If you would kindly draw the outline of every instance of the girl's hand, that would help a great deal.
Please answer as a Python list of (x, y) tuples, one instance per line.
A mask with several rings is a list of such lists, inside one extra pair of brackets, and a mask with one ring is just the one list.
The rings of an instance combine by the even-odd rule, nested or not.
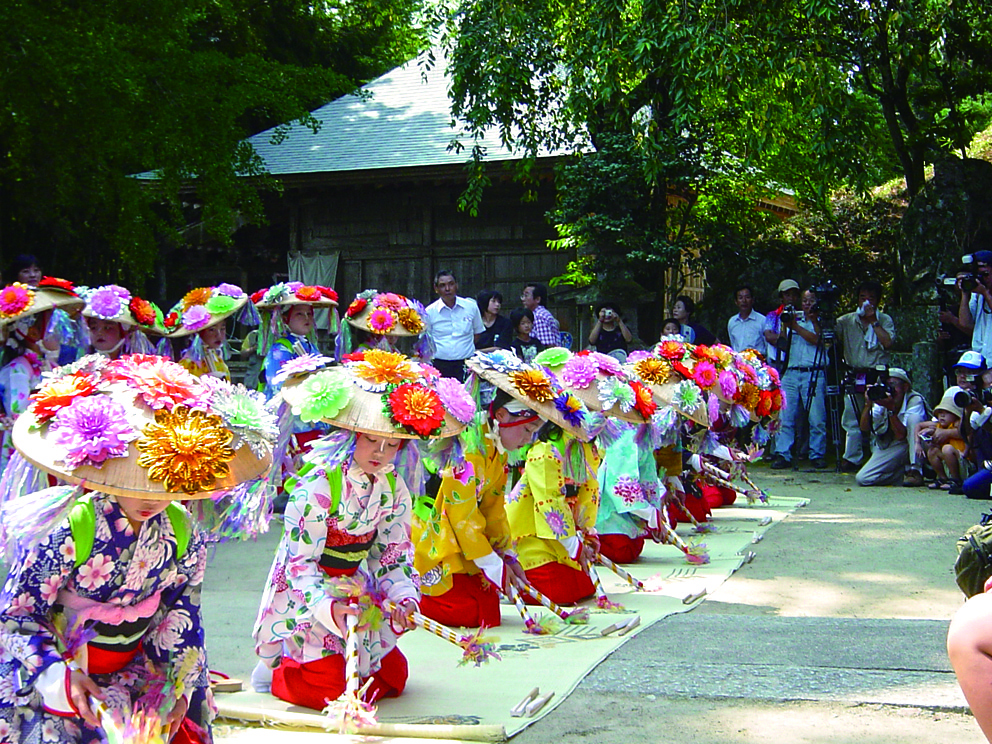
[(69, 696), (72, 703), (79, 715), (86, 723), (95, 728), (100, 726), (99, 718), (90, 706), (89, 698), (92, 697), (102, 701), (106, 696), (98, 685), (87, 675), (80, 670), (75, 669), (71, 671), (69, 683)]
[(390, 613), (390, 620), (393, 626), (407, 630), (413, 630), (416, 626), (412, 618), (413, 613), (418, 609), (416, 602), (410, 598), (396, 605)]
[(332, 616), (335, 623), (341, 633), (342, 637), (346, 637), (347, 627), (346, 616), (351, 615), (357, 617), (360, 613), (357, 607), (348, 603), (335, 601), (332, 605)]
[(167, 740), (171, 742), (173, 738), (179, 730), (188, 710), (188, 702), (182, 695), (176, 702), (172, 710), (166, 719), (166, 724), (168, 727), (168, 733)]

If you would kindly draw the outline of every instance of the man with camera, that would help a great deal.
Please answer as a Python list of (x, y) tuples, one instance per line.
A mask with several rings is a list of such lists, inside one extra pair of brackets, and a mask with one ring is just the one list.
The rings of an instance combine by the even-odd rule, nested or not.
[(910, 441), (918, 423), (927, 416), (925, 401), (920, 394), (912, 390), (910, 378), (903, 369), (889, 367), (887, 375), (883, 380), (866, 388), (859, 423), (862, 432), (871, 436), (871, 456), (856, 475), (858, 486), (900, 485), (911, 463)]
[(624, 352), (619, 358), (625, 359), (629, 344), (632, 340), (632, 335), (620, 316), (618, 307), (611, 303), (605, 303), (599, 307), (596, 316), (596, 322), (590, 332), (588, 342), (599, 352), (605, 354)]
[(992, 251), (981, 250), (962, 258), (965, 264), (973, 267), (973, 272), (964, 271), (958, 274), (956, 286), (961, 293), (961, 297), (958, 316), (959, 326), (963, 331), (972, 333), (972, 349), (980, 353), (988, 366), (992, 366)]
[(809, 290), (802, 295), (802, 312), (786, 311), (781, 314), (781, 322), (790, 344), (787, 355), (787, 366), (781, 378), (785, 406), (780, 415), (781, 427), (775, 439), (775, 457), (771, 469), (785, 469), (791, 466), (792, 454), (791, 449), (795, 439), (796, 419), (801, 410), (808, 411), (810, 463), (815, 469), (826, 468), (826, 405), (825, 352), (821, 342), (821, 332), (816, 295)]
[(857, 395), (864, 392), (870, 375), (877, 369), (887, 367), (889, 359), (888, 351), (895, 339), (895, 327), (891, 316), (878, 310), (883, 288), (878, 282), (868, 280), (861, 283), (857, 289), (857, 310), (838, 317), (835, 327), (836, 342), (842, 352), (843, 361), (851, 368), (845, 387), (844, 406), (841, 423), (846, 436), (845, 448), (840, 465), (843, 472), (853, 472), (858, 470), (863, 459), (863, 439), (859, 416)]
[(767, 360), (777, 369), (781, 372), (786, 368), (787, 357), (789, 345), (788, 330), (782, 325), (782, 313), (793, 312), (800, 301), (800, 288), (797, 282), (791, 279), (781, 280), (778, 286), (778, 292), (781, 302), (780, 306), (765, 316), (764, 334), (767, 351)]

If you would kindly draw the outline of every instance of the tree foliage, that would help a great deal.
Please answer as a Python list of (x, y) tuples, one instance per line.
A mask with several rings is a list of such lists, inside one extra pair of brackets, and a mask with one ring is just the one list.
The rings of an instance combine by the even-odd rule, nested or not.
[[(257, 188), (266, 185), (262, 165), (244, 138), (262, 128), (297, 119), (319, 127), (307, 111), (412, 56), (421, 42), (411, 27), (418, 0), (305, 1), (301, 0), (114, 0), (10, 0), (0, 5), (0, 54), (5, 61), (0, 76), (0, 200), (4, 206), (0, 227), (5, 255), (28, 249), (86, 274), (126, 280), (144, 277), (151, 271), (160, 241), (176, 240), (191, 182), (209, 229), (223, 239), (237, 216), (261, 219)], [(154, 186), (131, 176), (150, 169), (158, 173)]]

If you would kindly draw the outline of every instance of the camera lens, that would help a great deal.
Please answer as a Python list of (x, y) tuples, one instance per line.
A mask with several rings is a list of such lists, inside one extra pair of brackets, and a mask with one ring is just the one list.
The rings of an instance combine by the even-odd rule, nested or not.
[(961, 408), (968, 406), (971, 401), (971, 394), (963, 390), (955, 393), (953, 399), (955, 405)]

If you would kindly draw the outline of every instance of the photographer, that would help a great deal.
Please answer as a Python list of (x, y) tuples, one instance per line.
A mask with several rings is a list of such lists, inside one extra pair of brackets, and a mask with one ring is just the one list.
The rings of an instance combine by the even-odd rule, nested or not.
[(597, 308), (596, 315), (596, 322), (590, 332), (588, 342), (599, 352), (605, 354), (618, 350), (628, 352), (628, 345), (632, 339), (632, 335), (620, 316), (618, 307), (611, 303), (604, 303)]
[(958, 318), (960, 330), (972, 333), (971, 349), (980, 353), (987, 364), (992, 360), (992, 251), (980, 250), (971, 255), (971, 263), (974, 267), (974, 274), (970, 275), (966, 272), (959, 273), (956, 285), (961, 294)]
[(800, 288), (797, 282), (791, 279), (781, 280), (778, 289), (780, 306), (766, 315), (763, 335), (766, 341), (767, 359), (778, 371), (783, 371), (786, 366), (788, 349), (787, 330), (781, 322), (782, 314), (788, 311), (794, 311), (800, 300)]
[(916, 430), (916, 425), (928, 415), (923, 397), (912, 389), (908, 374), (900, 368), (890, 368), (884, 381), (868, 387), (864, 394), (864, 401), (859, 420), (861, 432), (871, 435), (871, 456), (862, 468), (856, 473), (856, 480), (859, 486), (897, 485), (902, 483), (907, 469), (911, 464), (910, 434)]
[(791, 343), (787, 355), (787, 366), (781, 378), (785, 404), (780, 416), (781, 428), (775, 440), (776, 448), (772, 469), (786, 469), (791, 465), (792, 455), (791, 449), (795, 439), (796, 421), (801, 411), (808, 409), (810, 463), (816, 469), (826, 468), (826, 405), (825, 352), (821, 343), (821, 332), (816, 295), (809, 289), (802, 296), (802, 313), (782, 312), (781, 322)]
[[(983, 370), (974, 380), (974, 389), (968, 391), (971, 400), (965, 405), (960, 425), (961, 435), (967, 440), (971, 460), (977, 464), (977, 471), (965, 479), (961, 491), (969, 499), (990, 499), (990, 485), (992, 485), (992, 446), (992, 370)], [(957, 489), (952, 489), (951, 493), (958, 493)]]
[[(864, 281), (857, 288), (857, 310), (837, 318), (835, 336), (843, 355), (843, 360), (853, 371), (855, 378), (880, 367), (887, 367), (889, 359), (888, 351), (895, 339), (895, 327), (891, 316), (878, 310), (882, 295), (881, 285), (874, 281)], [(857, 408), (858, 402), (854, 394), (844, 395), (844, 406), (841, 423), (846, 435), (846, 441), (841, 466), (843, 472), (857, 471), (863, 458), (863, 440)], [(848, 393), (864, 391), (860, 383), (856, 383), (855, 390)]]

